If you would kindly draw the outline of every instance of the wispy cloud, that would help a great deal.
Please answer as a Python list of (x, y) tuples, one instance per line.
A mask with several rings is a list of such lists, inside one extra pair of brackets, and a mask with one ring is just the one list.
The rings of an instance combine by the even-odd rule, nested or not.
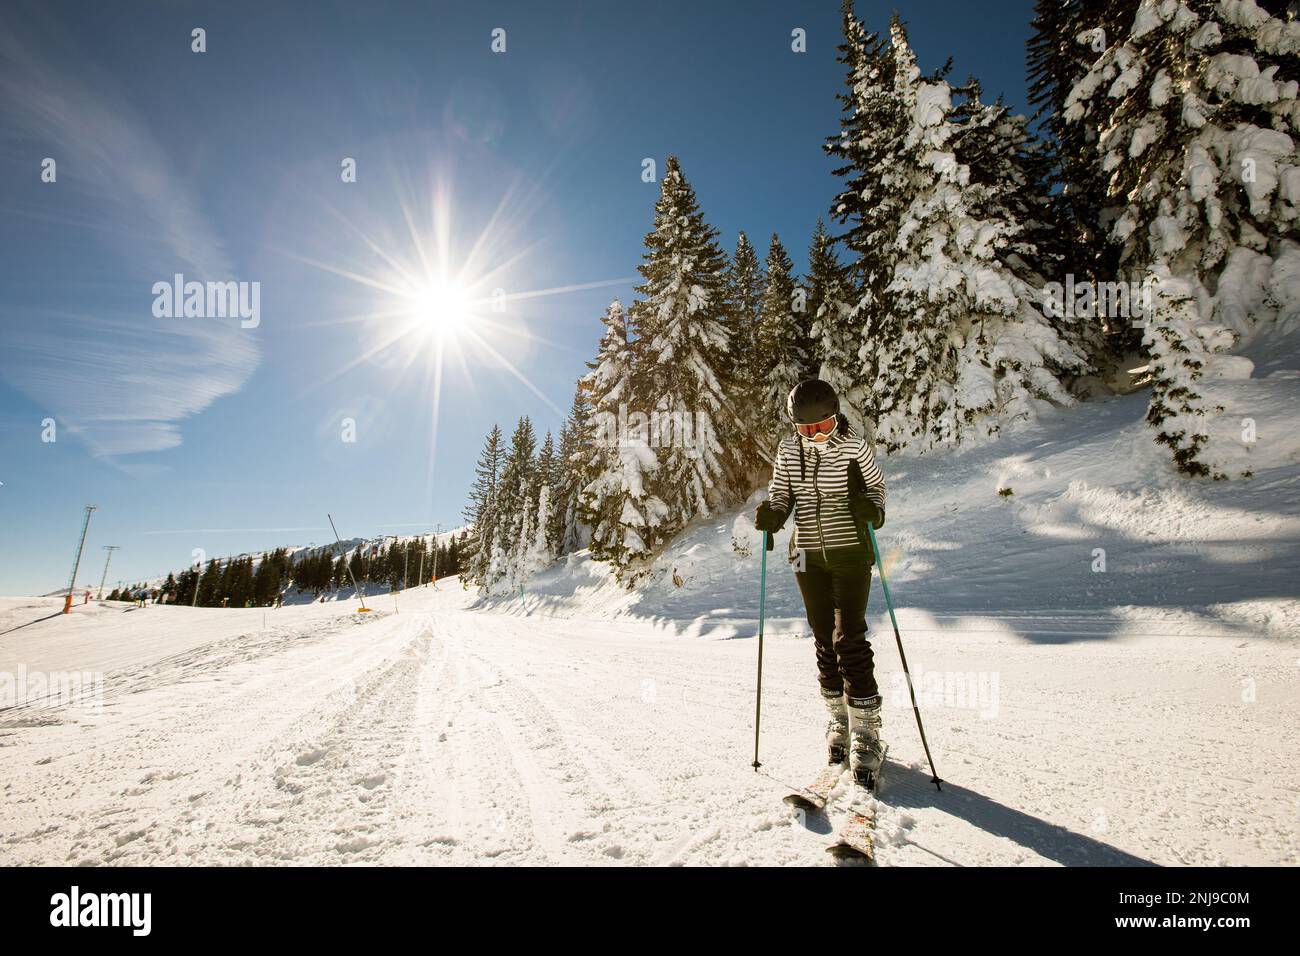
[[(0, 98), (7, 153), (28, 156), (34, 180), (44, 155), (58, 160), (58, 182), (20, 209), (6, 209), (0, 232), (7, 244), (22, 244), (33, 223), (54, 221), (66, 239), (54, 251), (66, 259), (66, 279), (20, 303), (3, 292), (0, 307), (6, 331), (0, 370), (6, 381), (44, 407), (100, 456), (109, 457), (166, 449), (181, 443), (181, 422), (243, 386), (260, 361), (255, 338), (235, 320), (153, 318), (151, 284), (183, 271), (188, 279), (239, 279), (229, 254), (203, 214), (195, 195), (171, 166), (166, 149), (139, 114), (113, 91), (113, 80), (72, 49), (38, 52), (27, 23), (0, 22)], [(42, 195), (59, 196), (60, 217), (41, 206)], [(90, 285), (81, 276), (113, 273), (113, 282)], [(75, 197), (75, 213), (70, 217), (68, 197)]]
[(329, 531), (328, 527), (304, 526), (285, 527), (233, 528), (211, 528), (155, 530), (138, 532), (143, 535), (205, 534), (249, 533), (288, 532), (313, 531)]

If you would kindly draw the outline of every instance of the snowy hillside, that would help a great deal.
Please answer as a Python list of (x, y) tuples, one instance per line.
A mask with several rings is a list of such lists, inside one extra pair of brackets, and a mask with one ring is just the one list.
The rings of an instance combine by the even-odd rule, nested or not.
[[(779, 801), (788, 788), (809, 782), (822, 760), (822, 713), (801, 605), (779, 547), (770, 557), (761, 772), (751, 770), (758, 556), (747, 513), (694, 525), (663, 557), (641, 592), (621, 590), (583, 553), (532, 580), (522, 597), (480, 599), (453, 580), (372, 600), (373, 614), (357, 616), (350, 601), (267, 610), (89, 605), (62, 617), (57, 599), (5, 599), (0, 605), (0, 673), (52, 677), (89, 670), (91, 705), (53, 706), (31, 697), (0, 710), (0, 844), (9, 863), (338, 863), (827, 864), (824, 848), (844, 806), (839, 792), (828, 813), (799, 818)], [(1295, 404), (1297, 378), (1282, 374), (1252, 398), (1261, 437), (1253, 479), (1219, 483), (1149, 478), (1171, 470), (1143, 423), (1144, 395), (1091, 403), (1003, 441), (963, 453), (885, 462), (892, 500), (881, 540), (943, 792), (930, 786), (877, 587), (870, 611), (892, 758), (879, 800), (881, 865), (1299, 863), (1300, 758), (1288, 738), (1300, 715), (1300, 462), (1271, 426)], [(1101, 547), (1107, 570), (1092, 571)]]
[[(888, 519), (879, 537), (896, 597), (915, 612), (955, 620), (967, 615), (1024, 616), (1017, 634), (1032, 639), (1039, 617), (1051, 631), (1064, 626), (1049, 615), (1078, 614), (1083, 631), (1111, 637), (1160, 619), (1211, 628), (1251, 628), (1275, 637), (1300, 637), (1300, 553), (1300, 438), (1288, 422), (1300, 398), (1300, 373), (1280, 371), (1252, 385), (1249, 401), (1261, 438), (1241, 455), (1252, 456), (1253, 478), (1228, 482), (1190, 482), (1175, 475), (1142, 423), (1145, 394), (1091, 402), (1008, 439), (960, 453), (885, 460), (889, 489)], [(650, 584), (631, 594), (582, 554), (535, 578), (523, 599), (494, 599), (484, 604), (506, 613), (581, 616), (596, 612), (645, 618), (690, 633), (747, 634), (753, 628), (758, 572), (756, 557), (741, 561), (731, 542), (757, 547), (750, 516), (761, 492), (736, 519), (697, 525), (657, 561)], [(770, 556), (769, 609), (789, 631), (804, 628), (802, 602), (784, 561), (789, 527)], [(1095, 549), (1105, 549), (1105, 572), (1094, 571)], [(680, 588), (671, 582), (674, 569), (683, 580)]]
[[(443, 547), (466, 530), (463, 525), (449, 530), (410, 535), (383, 535), (375, 537), (354, 537), (337, 542), (320, 545), (291, 545), (281, 548), (293, 562), (321, 554), (337, 555), (351, 552), (360, 547), (364, 553), (373, 548), (399, 547), (422, 541), (428, 546), (437, 545)], [(129, 588), (137, 584), (150, 589), (161, 589), (169, 573), (176, 574), (184, 569), (177, 568), (140, 579), (132, 579), (122, 582)], [(255, 569), (272, 551), (261, 551), (215, 556), (223, 563), (235, 559), (252, 558)], [(284, 599), (291, 603), (303, 603), (315, 599), (315, 595), (299, 593), (290, 587)], [(342, 592), (325, 594), (328, 601), (352, 596), (352, 588)], [(97, 586), (77, 585), (77, 601), (88, 587), (94, 595), (98, 593)], [(46, 597), (65, 595), (66, 587), (41, 595)], [(105, 586), (105, 593), (111, 591), (116, 585), (110, 582)]]

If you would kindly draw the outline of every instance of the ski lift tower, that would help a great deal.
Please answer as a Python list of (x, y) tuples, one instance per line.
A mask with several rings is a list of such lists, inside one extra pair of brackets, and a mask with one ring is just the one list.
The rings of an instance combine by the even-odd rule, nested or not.
[(360, 586), (351, 570), (351, 563), (347, 558), (347, 554), (339, 537), (335, 526), (332, 520), (332, 515), (326, 514), (331, 524), (331, 528), (334, 532), (346, 566), (353, 583), (357, 598), (360, 605), (358, 608), (358, 613), (367, 613), (371, 610), (365, 604), (365, 592)]
[(99, 588), (98, 595), (96, 600), (103, 600), (103, 591), (110, 562), (113, 551), (120, 549), (120, 546), (105, 545), (103, 547), (107, 552), (105, 565)]
[(441, 526), (439, 522), (436, 526), (434, 538), (434, 562), (432, 578), (432, 585), (436, 590), (438, 568), (439, 544), (439, 536), (441, 532)]
[(75, 586), (75, 582), (92, 513), (97, 507), (88, 503), (85, 507), (85, 515), (80, 537), (68, 586), (63, 613), (67, 614), (71, 612), (73, 590)]

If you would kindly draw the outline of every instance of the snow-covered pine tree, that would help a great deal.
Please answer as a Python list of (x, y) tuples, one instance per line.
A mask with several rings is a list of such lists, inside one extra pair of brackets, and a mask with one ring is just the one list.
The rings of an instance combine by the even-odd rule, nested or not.
[(1147, 420), (1157, 429), (1156, 440), (1171, 447), (1177, 468), (1190, 475), (1225, 477), (1234, 432), (1207, 391), (1216, 378), (1249, 376), (1250, 362), (1222, 353), (1257, 336), (1284, 331), (1300, 323), (1300, 247), (1296, 230), (1300, 214), (1300, 162), (1297, 158), (1300, 21), (1281, 15), (1281, 4), (1260, 5), (1251, 0), (1143, 0), (1125, 27), (1106, 37), (1107, 45), (1066, 97), (1063, 121), (1084, 126), (1096, 136), (1111, 214), (1109, 238), (1118, 251), (1120, 269), (1134, 279), (1140, 272), (1153, 289), (1154, 306), (1142, 332), (1149, 358), (1153, 392)]
[(532, 577), (552, 564), (556, 556), (548, 531), (551, 516), (550, 489), (549, 484), (542, 484), (538, 492), (536, 510), (526, 525), (521, 530), (521, 539), (516, 574), (516, 589), (526, 589)]
[(538, 532), (536, 524), (537, 512), (533, 501), (532, 480), (527, 480), (521, 498), (521, 508), (517, 524), (517, 529), (512, 539), (507, 558), (508, 572), (506, 576), (506, 582), (510, 593), (522, 593), (534, 569), (534, 549)]
[(705, 221), (693, 189), (683, 175), (676, 156), (667, 158), (652, 229), (645, 239), (647, 250), (638, 269), (644, 281), (636, 290), (640, 298), (632, 309), (638, 332), (637, 398), (653, 417), (650, 438), (657, 462), (650, 491), (667, 506), (664, 523), (647, 525), (646, 547), (652, 550), (696, 516), (704, 516), (733, 499), (748, 472), (747, 463), (741, 461), (734, 445), (719, 443), (718, 432), (745, 428), (745, 417), (730, 399), (736, 367), (727, 322), (726, 257), (718, 243), (716, 231)]
[(491, 543), (488, 550), (488, 558), (483, 579), (478, 582), (481, 593), (496, 593), (511, 586), (510, 576), (511, 572), (511, 554), (506, 529), (499, 522), (494, 528)]
[[(559, 437), (556, 448), (554, 481), (549, 522), (548, 534), (555, 543), (557, 556), (568, 553), (571, 549), (566, 546), (566, 526), (568, 522), (566, 488), (573, 470), (567, 461), (574, 443), (568, 418), (560, 426)], [(576, 499), (574, 505), (576, 514)]]
[[(963, 92), (970, 98), (964, 111), (953, 108), (953, 88), (937, 73), (923, 78), (900, 21), (894, 17), (887, 51), (868, 38), (852, 97), (861, 107), (881, 110), (881, 122), (866, 124), (867, 145), (854, 154), (871, 162), (882, 204), (898, 211), (898, 222), (886, 249), (877, 243), (889, 228), (873, 231), (862, 252), (876, 257), (858, 268), (866, 288), (857, 308), (863, 313), (863, 345), (859, 355), (868, 371), (866, 382), (876, 417), (878, 438), (889, 451), (907, 447), (919, 452), (941, 445), (956, 445), (969, 436), (995, 434), (1006, 422), (1031, 417), (1037, 401), (1072, 402), (1060, 377), (1082, 371), (1087, 363), (1042, 314), (1040, 290), (1030, 286), (1032, 244), (1025, 240), (1014, 193), (1030, 177), (1021, 164), (1021, 125), (1006, 118), (1000, 106), (980, 104), (975, 86)], [(845, 36), (862, 35), (861, 27), (848, 23)], [(901, 137), (897, 123), (903, 110)]]
[[(1037, 109), (1034, 118), (1041, 121), (1039, 132), (1048, 163), (1050, 219), (1053, 229), (1035, 238), (1040, 250), (1061, 262), (1060, 272), (1095, 281), (1109, 280), (1116, 275), (1116, 255), (1105, 239), (1106, 177), (1100, 166), (1097, 130), (1089, 124), (1067, 123), (1063, 115), (1068, 95), (1107, 44), (1107, 38), (1118, 34), (1131, 22), (1141, 0), (1037, 0), (1027, 50), (1030, 101)], [(1106, 338), (1107, 350), (1118, 354), (1137, 343), (1128, 324), (1112, 329)]]
[[(490, 571), (484, 584), (490, 590), (503, 577), (509, 580), (520, 551), (519, 541), (524, 540), (523, 525), (531, 523), (535, 508), (532, 489), (535, 485), (536, 462), (535, 458), (536, 438), (530, 418), (525, 416), (520, 418), (512, 435), (510, 446), (503, 459), (494, 511), (497, 545), (501, 553), (492, 557), (496, 565), (495, 571)], [(531, 541), (531, 531), (526, 537)]]
[(785, 402), (792, 388), (805, 377), (808, 358), (803, 349), (802, 315), (795, 311), (795, 282), (792, 262), (775, 232), (771, 238), (766, 263), (766, 280), (755, 344), (754, 372), (760, 387), (758, 401), (759, 419), (758, 426), (766, 449), (774, 449), (777, 441), (789, 431)]
[[(537, 489), (535, 505), (539, 502), (542, 488), (554, 489), (560, 480), (559, 465), (552, 436), (549, 430), (545, 435), (536, 461)], [(546, 537), (548, 549), (552, 556), (557, 553), (557, 539), (553, 536), (554, 528), (548, 512), (548, 522), (539, 529)]]
[[(979, 82), (973, 79), (957, 91), (961, 98), (949, 117), (957, 125), (952, 141), (955, 158), (969, 170), (968, 199), (973, 216), (979, 221), (1008, 224), (1004, 240), (993, 244), (993, 257), (1005, 271), (1003, 276), (1020, 306), (1018, 334), (1034, 341), (1038, 355), (1014, 360), (1009, 350), (998, 344), (999, 357), (986, 357), (1000, 372), (998, 405), (1003, 420), (1020, 416), (1015, 406), (1036, 397), (1067, 405), (1073, 400), (1061, 389), (1082, 373), (1092, 370), (1091, 355), (1106, 356), (1105, 326), (1054, 315), (1044, 296), (1048, 281), (1063, 281), (1064, 262), (1055, 233), (1049, 158), (1042, 143), (1031, 136), (1026, 116), (1011, 113), (1000, 100), (990, 104), (982, 102)], [(1056, 340), (1043, 334), (1042, 325), (1047, 324)]]
[(465, 531), (458, 537), (452, 535), (445, 547), (440, 549), (440, 554), (438, 568), (445, 569), (443, 573), (449, 576), (461, 573), (462, 563), (461, 557), (467, 536)]
[[(1191, 475), (1223, 477), (1218, 471), (1212, 472), (1202, 459), (1202, 446), (1209, 440), (1208, 429), (1186, 431), (1190, 423), (1201, 423), (1224, 409), (1210, 405), (1198, 385), (1211, 360), (1211, 352), (1228, 349), (1233, 343), (1232, 333), (1222, 326), (1210, 326), (1204, 321), (1197, 299), (1198, 288), (1192, 279), (1173, 275), (1164, 261), (1152, 265), (1153, 282), (1150, 321), (1144, 342), (1147, 346), (1154, 394), (1147, 415), (1148, 423), (1161, 430), (1157, 439), (1173, 448), (1175, 466)], [(1181, 428), (1176, 441), (1166, 420), (1172, 420)], [(1205, 337), (1212, 328), (1214, 337)]]
[[(937, 230), (947, 212), (938, 203), (918, 208), (934, 178), (921, 168), (926, 159), (937, 160), (952, 128), (944, 120), (950, 105), (947, 82), (937, 75), (923, 81), (901, 23), (896, 15), (891, 23), (889, 44), (882, 57), (892, 105), (888, 115), (893, 153), (886, 163), (899, 165), (898, 170), (881, 169), (881, 188), (899, 214), (892, 226), (891, 246), (883, 264), (872, 263), (872, 277), (866, 282), (868, 308), (863, 323), (864, 341), (859, 356), (875, 372), (866, 385), (876, 408), (877, 435), (889, 452), (910, 446), (919, 451), (957, 438), (953, 384), (957, 376), (956, 354), (948, 339), (964, 308), (956, 293), (957, 277), (919, 274), (925, 263), (909, 243), (929, 219)], [(888, 276), (882, 295), (875, 295), (879, 279)], [(935, 105), (940, 107), (936, 123)]]
[(755, 343), (760, 319), (763, 294), (766, 282), (761, 262), (745, 231), (740, 231), (735, 250), (727, 266), (727, 320), (734, 359), (732, 383), (728, 393), (729, 404), (744, 425), (728, 428), (729, 440), (736, 442), (737, 457), (742, 461), (753, 462), (755, 466), (747, 480), (741, 479), (740, 487), (749, 487), (762, 479), (762, 461), (765, 454), (770, 455), (770, 449), (763, 448), (758, 433), (758, 400), (761, 393), (761, 383), (755, 373)]
[(466, 556), (468, 575), (476, 584), (485, 583), (495, 529), (495, 509), (497, 489), (504, 452), (500, 427), (494, 424), (485, 441), (475, 468), (475, 478), (470, 490), (463, 516), (471, 526), (473, 532), (469, 539), (470, 549)]
[(562, 426), (556, 455), (557, 477), (553, 489), (551, 515), (552, 529), (551, 534), (559, 556), (586, 547), (588, 528), (579, 518), (579, 503), (581, 492), (590, 479), (589, 468), (592, 454), (591, 439), (587, 423), (591, 413), (590, 405), (583, 385), (580, 381), (576, 387), (568, 416)]
[[(727, 265), (726, 280), (729, 325), (732, 352), (737, 357), (737, 368), (747, 369), (752, 356), (766, 282), (761, 263), (745, 232), (741, 231), (738, 235), (735, 251)], [(748, 384), (748, 376), (739, 375), (737, 385), (742, 388)]]
[(808, 308), (813, 317), (812, 332), (816, 365), (810, 374), (831, 383), (841, 400), (841, 409), (852, 427), (860, 433), (864, 425), (862, 409), (865, 404), (861, 386), (860, 360), (858, 356), (862, 330), (856, 322), (852, 303), (855, 299), (851, 289), (848, 271), (837, 261), (832, 238), (819, 218), (809, 249)]
[(630, 580), (639, 561), (647, 556), (667, 513), (666, 504), (652, 493), (649, 484), (659, 462), (647, 439), (648, 423), (646, 414), (628, 406), (634, 395), (634, 350), (628, 338), (627, 318), (619, 300), (613, 301), (602, 318), (606, 328), (596, 358), (581, 383), (590, 397), (592, 411), (585, 424), (587, 434), (583, 444), (592, 457), (581, 465), (581, 473), (592, 476), (580, 493), (579, 520), (590, 529), (590, 550), (595, 559), (611, 562), (619, 579)]
[[(898, 98), (894, 85), (895, 62), (886, 39), (866, 28), (853, 12), (852, 0), (842, 0), (842, 27), (844, 36), (837, 58), (846, 68), (846, 91), (836, 96), (841, 105), (840, 133), (827, 139), (824, 148), (838, 164), (833, 173), (844, 180), (829, 210), (833, 220), (847, 229), (835, 239), (850, 252), (850, 283), (855, 295), (850, 323), (862, 332), (858, 360), (860, 381), (864, 384), (874, 383), (881, 371), (882, 357), (890, 353), (901, 330), (891, 311), (887, 288), (892, 281), (896, 259), (895, 238), (910, 200), (906, 171), (918, 161), (913, 151), (905, 150), (904, 139), (910, 127), (908, 107)], [(879, 413), (877, 397), (868, 390), (865, 394), (864, 416), (873, 421)]]

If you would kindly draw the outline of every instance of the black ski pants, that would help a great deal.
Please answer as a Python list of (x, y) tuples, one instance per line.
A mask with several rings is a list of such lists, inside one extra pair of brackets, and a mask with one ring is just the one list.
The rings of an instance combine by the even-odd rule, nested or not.
[(870, 549), (860, 546), (804, 551), (804, 571), (796, 571), (796, 579), (804, 600), (808, 621), (813, 631), (820, 685), (827, 690), (846, 692), (850, 698), (868, 698), (879, 693), (874, 673), (872, 648), (867, 637), (866, 610), (871, 579), (872, 559)]

